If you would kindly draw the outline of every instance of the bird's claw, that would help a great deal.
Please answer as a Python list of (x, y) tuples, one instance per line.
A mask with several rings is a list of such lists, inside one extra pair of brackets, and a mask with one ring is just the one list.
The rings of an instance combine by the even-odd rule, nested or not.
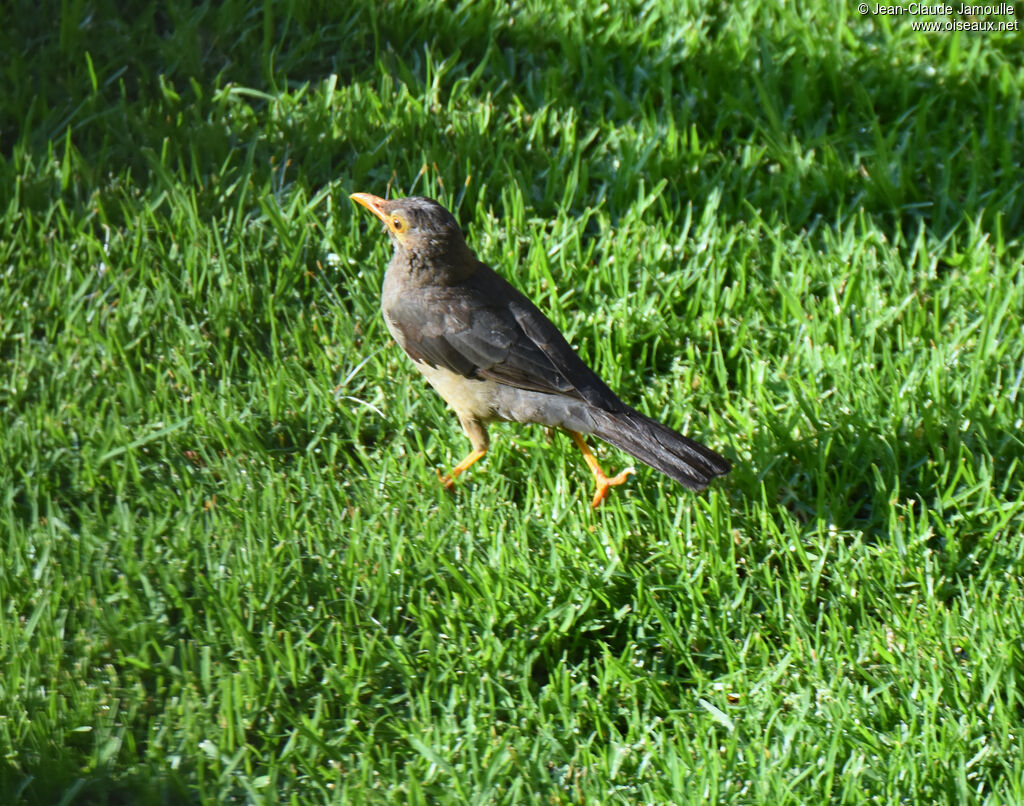
[(628, 467), (615, 476), (610, 478), (602, 472), (595, 472), (595, 478), (596, 490), (592, 502), (592, 507), (596, 508), (600, 505), (607, 495), (611, 487), (617, 486), (623, 484), (629, 476), (636, 473), (634, 468)]
[(449, 492), (454, 492), (454, 479), (451, 474), (442, 474), (438, 468), (436, 471), (439, 483)]

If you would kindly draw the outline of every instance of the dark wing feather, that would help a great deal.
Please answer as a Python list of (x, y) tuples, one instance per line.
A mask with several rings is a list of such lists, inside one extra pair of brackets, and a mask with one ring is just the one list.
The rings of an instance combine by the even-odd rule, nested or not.
[(623, 410), (625, 406), (572, 349), (558, 330), (528, 299), (485, 265), (481, 264), (479, 270), (460, 285), (411, 289), (393, 301), (386, 314), (403, 337), (403, 348), (413, 359), (444, 367), (463, 376), (489, 379), (519, 388), (574, 397), (610, 411)]

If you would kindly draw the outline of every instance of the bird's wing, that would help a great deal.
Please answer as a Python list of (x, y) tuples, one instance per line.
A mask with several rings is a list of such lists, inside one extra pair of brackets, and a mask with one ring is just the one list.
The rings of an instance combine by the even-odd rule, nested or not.
[(443, 367), (464, 376), (489, 379), (519, 388), (574, 397), (613, 412), (626, 407), (579, 357), (552, 323), (523, 295), (487, 267), (482, 266), (469, 280), (456, 286), (413, 289), (393, 300), (386, 315), (401, 335), (403, 349), (415, 360)]

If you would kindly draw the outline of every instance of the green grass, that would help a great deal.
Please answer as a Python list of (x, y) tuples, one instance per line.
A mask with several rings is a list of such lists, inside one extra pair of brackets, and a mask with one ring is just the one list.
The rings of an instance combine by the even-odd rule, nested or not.
[[(832, 4), (638, 2), (622, 13), (601, 3), (419, 4), (136, 4), (70, 0), (44, 8), (9, 2), (0, 32), (0, 535), (0, 803), (1024, 803), (1024, 408), (1024, 173), (1021, 34), (913, 34), (905, 20), (865, 17)], [(455, 419), (389, 341), (377, 305), (388, 240), (346, 194), (384, 191), (430, 193), (456, 209), (477, 253), (531, 295), (625, 400), (729, 454), (736, 469), (698, 497), (645, 467), (592, 513), (589, 475), (567, 438), (535, 428), (494, 426), (494, 450), (446, 496), (435, 480), (469, 449)], [(630, 459), (603, 446), (600, 458), (614, 470)]]

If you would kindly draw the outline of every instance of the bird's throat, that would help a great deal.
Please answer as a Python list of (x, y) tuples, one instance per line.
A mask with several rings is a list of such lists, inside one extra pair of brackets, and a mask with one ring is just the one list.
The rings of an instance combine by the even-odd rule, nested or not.
[(451, 286), (462, 282), (475, 273), (480, 264), (475, 255), (464, 242), (456, 244), (439, 242), (417, 244), (417, 248), (398, 248), (389, 266), (389, 271), (403, 273), (406, 277), (408, 282), (416, 286)]

